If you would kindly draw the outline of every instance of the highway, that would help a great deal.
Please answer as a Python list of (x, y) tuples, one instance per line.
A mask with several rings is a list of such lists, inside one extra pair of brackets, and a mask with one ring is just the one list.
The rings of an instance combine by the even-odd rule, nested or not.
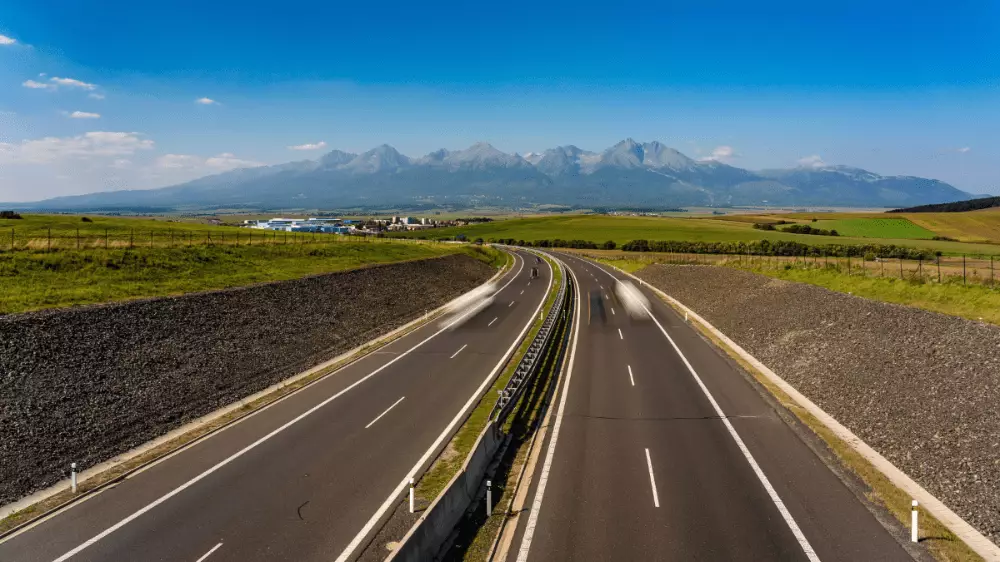
[(539, 278), (529, 279), (535, 257), (518, 251), (513, 268), (498, 281), (502, 288), (493, 304), (453, 330), (430, 323), (312, 385), (1, 542), (0, 562), (102, 561), (239, 562), (271, 560), (326, 561), (348, 558), (382, 509), (395, 509), (411, 471), (432, 459), (435, 446), (444, 444), (446, 430), (461, 422), (459, 413), (471, 404), (537, 313), (553, 276), (547, 264), (538, 265)]
[(732, 364), (648, 288), (643, 288), (653, 319), (630, 319), (615, 295), (613, 283), (624, 275), (610, 268), (561, 253), (579, 284), (580, 318), (572, 339), (566, 373), (553, 405), (553, 413), (506, 559), (512, 562), (571, 560), (810, 560), (814, 561), (913, 560), (856, 496), (799, 437)]

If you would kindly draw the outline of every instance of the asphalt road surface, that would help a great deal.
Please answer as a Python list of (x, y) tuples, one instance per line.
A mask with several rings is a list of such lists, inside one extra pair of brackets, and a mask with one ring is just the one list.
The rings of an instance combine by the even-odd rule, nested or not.
[[(526, 252), (518, 252), (513, 269), (498, 281), (502, 288), (493, 304), (453, 329), (443, 329), (437, 321), (421, 328), (295, 394), (0, 543), (0, 562), (99, 561), (239, 562), (273, 560), (328, 562), (342, 557), (382, 506), (402, 499), (401, 486), (456, 419), (536, 314), (551, 279), (551, 269)], [(530, 279), (531, 267), (538, 267), (538, 278)]]
[(913, 560), (854, 494), (774, 411), (750, 382), (650, 290), (642, 288), (654, 320), (629, 317), (614, 292), (614, 282), (625, 275), (588, 261), (562, 254), (580, 284), (580, 324), (569, 367), (554, 405), (553, 417), (507, 557), (508, 561), (667, 560), (777, 560), (870, 561)]

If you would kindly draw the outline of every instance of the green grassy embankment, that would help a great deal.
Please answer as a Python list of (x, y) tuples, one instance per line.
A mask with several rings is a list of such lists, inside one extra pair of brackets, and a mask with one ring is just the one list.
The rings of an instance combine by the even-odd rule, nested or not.
[[(509, 239), (531, 241), (544, 239), (583, 240), (600, 243), (610, 240), (619, 244), (638, 239), (707, 242), (729, 242), (763, 240), (790, 241), (813, 245), (841, 244), (846, 245), (886, 244), (937, 251), (951, 255), (963, 254), (1000, 255), (1000, 245), (903, 238), (880, 238), (876, 241), (869, 237), (855, 236), (829, 237), (758, 230), (749, 222), (710, 218), (626, 217), (599, 215), (562, 215), (503, 220), (479, 224), (404, 233), (398, 236), (411, 238), (450, 239), (462, 234), (469, 240)], [(910, 236), (921, 227), (914, 225), (906, 229)], [(898, 226), (897, 232), (902, 233), (904, 229)], [(882, 232), (889, 232), (882, 226)]]
[(0, 315), (47, 308), (89, 304), (227, 288), (265, 282), (285, 280), (377, 264), (436, 257), (458, 252), (467, 253), (495, 266), (503, 265), (505, 256), (494, 249), (461, 245), (372, 242), (339, 242), (328, 244), (253, 246), (206, 246), (159, 248), (61, 250), (49, 252), (23, 251), (0, 253)]

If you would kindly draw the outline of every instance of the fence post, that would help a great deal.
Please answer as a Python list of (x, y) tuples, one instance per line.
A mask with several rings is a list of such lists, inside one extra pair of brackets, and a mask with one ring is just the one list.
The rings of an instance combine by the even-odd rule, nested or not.
[(903, 259), (901, 256), (899, 259), (898, 257), (899, 263), (900, 279), (903, 279)]
[(130, 229), (130, 242), (129, 247), (130, 249), (134, 247), (134, 229)]
[(967, 255), (963, 254), (963, 284), (966, 284), (966, 256)]
[(940, 260), (940, 256), (939, 254), (936, 258), (937, 278), (939, 284), (941, 281)]
[(153, 243), (154, 233), (151, 229), (150, 232), (150, 248), (152, 248), (153, 247)]
[(15, 230), (13, 227), (11, 230), (11, 251), (14, 252), (15, 248)]
[(109, 231), (106, 227), (105, 232), (105, 249), (108, 250), (109, 248)]
[(918, 259), (918, 276), (922, 281), (922, 254)]
[(251, 246), (252, 246), (252, 229), (248, 234), (248, 245)]
[(994, 256), (991, 255), (990, 260), (990, 285), (993, 286), (994, 282)]
[(851, 262), (851, 253), (849, 249), (847, 251), (847, 266), (848, 274), (850, 277), (851, 273), (851, 267), (852, 269)]
[(50, 226), (47, 230), (47, 251), (51, 251), (51, 229)]
[(79, 251), (80, 247), (80, 239), (79, 228), (77, 228), (76, 231), (76, 247)]
[(172, 228), (170, 232), (171, 238), (170, 243), (170, 247), (174, 247), (175, 233), (173, 229)]

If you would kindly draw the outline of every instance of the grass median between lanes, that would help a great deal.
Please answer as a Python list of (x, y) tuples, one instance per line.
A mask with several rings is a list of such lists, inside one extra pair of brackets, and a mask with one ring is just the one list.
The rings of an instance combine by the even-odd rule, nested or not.
[[(536, 317), (518, 348), (508, 361), (504, 369), (480, 400), (446, 447), (417, 483), (415, 491), (416, 498), (428, 504), (441, 493), (453, 477), (461, 468), (486, 424), (497, 397), (497, 392), (504, 388), (544, 322)], [(555, 301), (562, 276), (560, 269), (550, 258), (544, 257), (553, 270), (552, 285), (541, 309), (543, 317), (547, 314)]]
[(464, 253), (497, 267), (505, 264), (505, 254), (491, 248), (471, 245), (374, 242), (337, 242), (332, 244), (249, 246), (205, 246), (165, 248), (91, 249), (44, 252), (0, 252), (0, 314), (10, 314), (42, 309), (127, 300), (137, 298), (167, 296), (207, 290), (216, 290), (267, 282), (286, 280), (379, 264), (431, 258), (457, 253)]

